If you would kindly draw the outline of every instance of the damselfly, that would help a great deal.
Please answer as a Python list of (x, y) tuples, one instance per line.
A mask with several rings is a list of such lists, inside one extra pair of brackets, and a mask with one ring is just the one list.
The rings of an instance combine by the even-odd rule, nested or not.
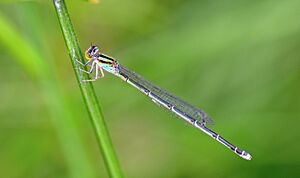
[(85, 52), (85, 56), (88, 61), (84, 64), (78, 61), (81, 65), (87, 66), (87, 65), (91, 64), (91, 67), (89, 71), (86, 71), (80, 68), (80, 71), (90, 74), (95, 70), (95, 78), (88, 80), (81, 80), (85, 82), (95, 81), (99, 79), (99, 70), (101, 73), (100, 77), (104, 77), (103, 69), (106, 71), (115, 75), (139, 90), (151, 99), (155, 103), (170, 111), (195, 127), (199, 129), (225, 146), (241, 157), (247, 160), (251, 160), (251, 155), (230, 143), (218, 134), (206, 127), (206, 124), (212, 122), (212, 120), (204, 111), (193, 106), (185, 102), (154, 85), (149, 82), (143, 78), (139, 75), (129, 70), (122, 66), (113, 58), (103, 54), (99, 52), (99, 48), (97, 46), (91, 45), (87, 51)]

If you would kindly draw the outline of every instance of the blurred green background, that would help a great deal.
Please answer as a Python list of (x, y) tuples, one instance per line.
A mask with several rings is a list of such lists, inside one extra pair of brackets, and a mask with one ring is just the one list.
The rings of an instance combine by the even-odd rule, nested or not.
[[(177, 96), (207, 111), (214, 119), (215, 124), (211, 128), (222, 135), (234, 144), (252, 154), (253, 160), (245, 161), (232, 153), (217, 142), (155, 105), (135, 89), (109, 74), (94, 85), (117, 153), (126, 178), (154, 178), (234, 177), (300, 177), (300, 171), (300, 109), (300, 20), (300, 1), (296, 0), (225, 1), (173, 0), (166, 1), (152, 0), (102, 0), (97, 6), (83, 1), (67, 1), (68, 8), (83, 51), (92, 43), (97, 44), (103, 52), (118, 59), (120, 63)], [(5, 0), (0, 6), (0, 177), (20, 178), (51, 177), (108, 177), (73, 71), (52, 2)]]

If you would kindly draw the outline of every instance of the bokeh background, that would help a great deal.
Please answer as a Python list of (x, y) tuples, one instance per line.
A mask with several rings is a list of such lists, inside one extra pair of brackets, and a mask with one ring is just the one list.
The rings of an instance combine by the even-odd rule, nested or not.
[[(216, 123), (210, 127), (239, 147), (250, 152), (253, 157), (253, 161), (245, 161), (215, 141), (154, 104), (134, 88), (109, 74), (104, 78), (94, 84), (117, 154), (126, 177), (133, 178), (147, 177), (152, 178), (239, 177), (300, 177), (300, 171), (300, 58), (300, 0), (215, 1), (189, 0), (185, 1), (173, 0), (103, 0), (97, 5), (78, 0), (67, 1), (68, 8), (83, 51), (92, 43), (99, 45), (103, 52), (118, 59), (120, 63), (177, 96), (207, 111)], [(70, 61), (52, 2), (5, 0), (0, 5), (0, 171), (0, 177), (18, 178), (53, 177), (59, 178), (68, 177), (108, 177), (95, 137)]]

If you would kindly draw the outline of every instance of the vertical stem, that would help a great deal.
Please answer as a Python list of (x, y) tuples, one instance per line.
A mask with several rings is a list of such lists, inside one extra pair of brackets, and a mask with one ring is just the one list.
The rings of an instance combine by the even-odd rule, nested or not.
[(75, 61), (78, 60), (84, 63), (84, 59), (82, 55), (79, 43), (72, 25), (64, 0), (53, 0), (54, 4), (63, 34), (68, 50), (77, 80), (87, 108), (97, 139), (100, 149), (102, 152), (106, 166), (108, 170), (110, 177), (116, 178), (123, 177), (121, 169), (110, 138), (103, 116), (102, 112), (98, 103), (98, 101), (92, 85), (90, 82), (86, 83), (81, 83), (80, 80), (81, 74), (79, 70), (79, 64)]

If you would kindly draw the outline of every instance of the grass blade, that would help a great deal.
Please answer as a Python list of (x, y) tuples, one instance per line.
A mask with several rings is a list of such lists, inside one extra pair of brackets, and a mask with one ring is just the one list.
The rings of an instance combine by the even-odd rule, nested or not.
[(70, 19), (64, 0), (53, 0), (54, 4), (60, 24), (61, 28), (68, 50), (77, 80), (87, 108), (93, 127), (95, 131), (98, 143), (103, 155), (105, 163), (109, 173), (110, 177), (123, 177), (121, 169), (110, 138), (103, 116), (102, 112), (98, 103), (98, 101), (92, 85), (91, 83), (85, 83), (83, 84), (80, 82), (81, 74), (79, 70), (78, 62), (75, 60), (79, 60), (84, 63), (84, 59), (81, 52), (80, 46), (78, 41)]

